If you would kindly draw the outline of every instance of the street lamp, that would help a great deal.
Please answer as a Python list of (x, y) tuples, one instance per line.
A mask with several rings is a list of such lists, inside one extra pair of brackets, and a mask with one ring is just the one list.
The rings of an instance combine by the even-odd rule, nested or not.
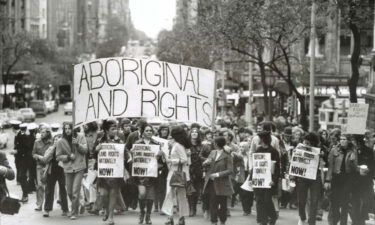
[(272, 73), (269, 74), (269, 75), (265, 77), (265, 81), (268, 88), (269, 93), (268, 96), (269, 96), (268, 101), (269, 117), (269, 121), (272, 121), (273, 117), (273, 109), (272, 104), (273, 106), (272, 99), (272, 91), (276, 82), (276, 80)]

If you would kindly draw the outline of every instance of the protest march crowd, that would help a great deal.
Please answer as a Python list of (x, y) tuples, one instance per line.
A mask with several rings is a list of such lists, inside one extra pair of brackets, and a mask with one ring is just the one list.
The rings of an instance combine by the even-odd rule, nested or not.
[[(152, 125), (141, 119), (116, 118), (91, 122), (74, 129), (72, 123), (66, 121), (63, 125), (33, 124), (13, 124), (15, 130), (14, 149), (16, 172), (11, 169), (4, 153), (0, 153), (1, 194), (6, 195), (6, 179), (16, 179), (21, 186), (23, 194), (21, 202), (27, 204), (29, 194), (35, 191), (37, 198), (35, 211), (43, 211), (43, 217), (49, 217), (55, 200), (61, 206), (62, 216), (69, 216), (73, 221), (86, 211), (96, 216), (103, 215), (103, 221), (114, 225), (115, 214), (121, 214), (130, 209), (139, 210), (139, 224), (152, 224), (152, 210), (166, 216), (166, 225), (185, 225), (185, 218), (202, 215), (213, 224), (225, 224), (230, 214), (230, 208), (241, 202), (244, 217), (256, 212), (257, 224), (275, 224), (279, 216), (285, 208), (295, 209), (299, 218), (298, 225), (306, 224), (313, 225), (322, 220), (324, 210), (329, 224), (347, 224), (349, 215), (353, 225), (364, 225), (370, 213), (374, 213), (374, 193), (373, 184), (375, 164), (374, 157), (374, 137), (368, 132), (364, 135), (347, 135), (339, 129), (305, 132), (298, 126), (287, 126), (278, 131), (273, 122), (267, 121), (259, 122), (254, 130), (234, 124), (221, 124), (214, 127), (201, 126), (195, 123), (189, 126), (181, 123)], [(174, 221), (173, 216), (178, 213), (178, 221)], [(69, 208), (68, 197), (71, 203)]]

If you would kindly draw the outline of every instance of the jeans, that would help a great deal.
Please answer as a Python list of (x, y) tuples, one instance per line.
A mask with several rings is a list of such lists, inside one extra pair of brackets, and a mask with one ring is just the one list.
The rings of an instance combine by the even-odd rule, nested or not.
[(316, 218), (318, 206), (318, 199), (320, 198), (322, 185), (321, 178), (319, 177), (315, 180), (307, 180), (309, 179), (298, 178), (297, 183), (297, 192), (298, 204), (299, 216), (302, 221), (304, 221), (307, 219), (306, 212), (306, 206), (308, 198), (309, 198), (308, 220), (308, 224), (311, 225), (315, 225), (316, 223)]
[(80, 195), (81, 185), (84, 173), (84, 169), (82, 171), (70, 173), (66, 173), (65, 175), (66, 181), (67, 193), (71, 202), (71, 211), (72, 215), (78, 215)]
[(271, 189), (255, 188), (254, 193), (256, 201), (257, 217), (257, 222), (263, 225), (265, 225), (269, 223), (275, 223), (277, 219), (277, 216), (272, 198), (273, 194), (273, 192)]
[(42, 177), (44, 172), (44, 168), (38, 167), (37, 166), (37, 170), (36, 177), (37, 178), (36, 197), (37, 201), (36, 204), (38, 208), (42, 208), (43, 202), (44, 202), (44, 198), (45, 184), (44, 185), (41, 181), (41, 177)]
[(51, 174), (48, 174), (47, 178), (47, 182), (45, 192), (45, 199), (44, 210), (47, 211), (52, 211), (53, 207), (55, 188), (56, 182), (58, 182), (59, 188), (59, 192), (61, 204), (62, 211), (65, 212), (69, 211), (68, 207), (67, 198), (67, 192), (65, 186), (65, 177), (63, 169), (60, 167), (55, 167), (57, 168), (53, 168)]
[(213, 223), (217, 223), (218, 221), (218, 216), (219, 218), (221, 223), (225, 223), (227, 219), (227, 210), (228, 196), (222, 196), (216, 195), (214, 186), (212, 181), (209, 181), (208, 185), (207, 183), (208, 196), (210, 204), (210, 209), (209, 207), (211, 219), (212, 224)]
[(330, 201), (331, 205), (328, 217), (328, 221), (330, 225), (336, 225), (340, 220), (340, 225), (347, 225), (349, 205), (350, 201), (350, 195), (352, 187), (351, 188), (353, 180), (351, 176), (347, 174), (340, 174), (336, 175), (333, 175), (331, 182), (331, 188)]

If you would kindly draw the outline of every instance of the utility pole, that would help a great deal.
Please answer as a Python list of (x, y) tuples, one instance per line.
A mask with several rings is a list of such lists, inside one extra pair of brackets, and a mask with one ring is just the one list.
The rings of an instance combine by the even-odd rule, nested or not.
[(253, 90), (253, 62), (249, 62), (249, 91), (248, 108), (248, 117), (249, 127), (252, 128), (253, 122), (252, 108)]
[(310, 41), (311, 45), (310, 66), (310, 86), (309, 90), (310, 94), (309, 109), (309, 131), (312, 132), (314, 131), (314, 99), (315, 101), (314, 91), (315, 83), (314, 85), (315, 79), (315, 42), (316, 32), (315, 28), (316, 24), (316, 20), (315, 16), (316, 6), (315, 0), (313, 0), (311, 10), (311, 28)]
[(224, 117), (226, 113), (225, 110), (226, 112), (226, 103), (225, 105), (226, 99), (224, 98), (226, 98), (224, 90), (225, 82), (226, 73), (225, 70), (225, 62), (223, 57), (222, 64), (222, 74), (221, 78), (223, 79), (221, 79), (222, 85), (221, 83), (222, 99), (222, 106), (221, 111), (222, 117)]

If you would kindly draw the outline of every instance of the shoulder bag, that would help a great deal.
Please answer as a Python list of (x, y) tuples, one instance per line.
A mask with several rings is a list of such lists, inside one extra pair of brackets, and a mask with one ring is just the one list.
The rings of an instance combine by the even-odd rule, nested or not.
[(186, 175), (185, 172), (182, 171), (182, 164), (180, 161), (178, 165), (178, 170), (173, 172), (172, 176), (170, 180), (169, 185), (172, 187), (176, 187), (185, 188), (187, 183)]

